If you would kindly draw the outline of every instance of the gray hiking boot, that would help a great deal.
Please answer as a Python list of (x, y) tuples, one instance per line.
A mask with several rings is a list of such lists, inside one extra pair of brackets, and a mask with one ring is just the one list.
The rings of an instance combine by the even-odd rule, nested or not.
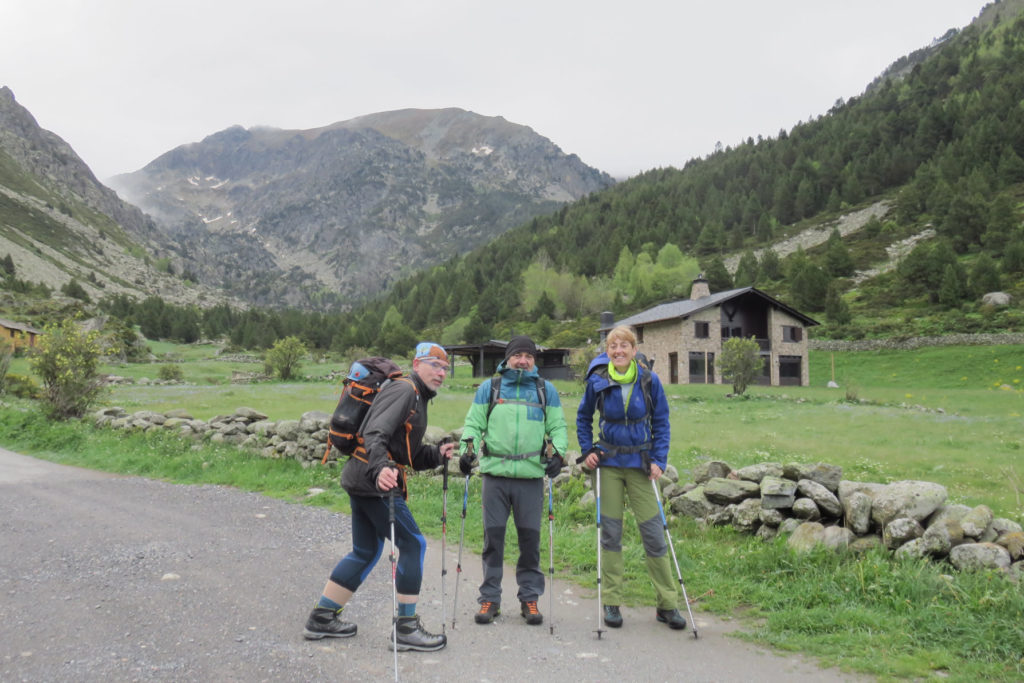
[(310, 614), (305, 625), (303, 634), (306, 639), (315, 640), (327, 637), (342, 638), (355, 636), (357, 632), (357, 627), (354, 623), (343, 621), (339, 618), (342, 610), (335, 611), (329, 608), (315, 607)]
[(687, 625), (685, 618), (683, 618), (678, 609), (668, 609), (656, 608), (656, 619), (658, 622), (665, 623), (672, 629), (677, 630), (685, 629)]
[[(420, 651), (435, 651), (444, 648), (447, 642), (446, 634), (431, 634), (422, 627), (419, 616), (398, 617), (396, 626), (397, 634), (397, 651), (413, 650)], [(394, 631), (389, 636), (389, 650), (395, 649), (394, 638)]]

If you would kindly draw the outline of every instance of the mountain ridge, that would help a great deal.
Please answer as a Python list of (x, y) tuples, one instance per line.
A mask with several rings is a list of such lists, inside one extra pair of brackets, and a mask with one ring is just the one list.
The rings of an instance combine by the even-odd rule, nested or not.
[[(120, 195), (153, 216), (164, 236), (178, 243), (181, 262), (207, 284), (216, 284), (254, 303), (342, 307), (382, 292), (397, 275), (434, 264), (484, 243), (512, 227), (615, 182), (610, 176), (584, 165), (576, 155), (565, 155), (554, 143), (525, 126), (455, 108), (435, 110), (405, 109), (368, 115), (307, 130), (233, 126), (163, 154), (136, 172), (113, 177), (110, 182)], [(377, 261), (363, 263), (353, 254), (374, 253)], [(230, 255), (238, 266), (226, 265)]]

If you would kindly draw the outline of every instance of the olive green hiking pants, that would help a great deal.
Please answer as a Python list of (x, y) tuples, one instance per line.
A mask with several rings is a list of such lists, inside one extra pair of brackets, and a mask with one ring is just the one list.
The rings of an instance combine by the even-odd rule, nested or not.
[(648, 475), (642, 469), (630, 468), (601, 467), (601, 488), (600, 492), (602, 567), (602, 602), (607, 605), (622, 605), (624, 562), (622, 551), (623, 518), (626, 500), (636, 520), (646, 555), (646, 567), (655, 590), (658, 609), (674, 609), (678, 607), (679, 595), (677, 583), (673, 578), (667, 543), (657, 501)]

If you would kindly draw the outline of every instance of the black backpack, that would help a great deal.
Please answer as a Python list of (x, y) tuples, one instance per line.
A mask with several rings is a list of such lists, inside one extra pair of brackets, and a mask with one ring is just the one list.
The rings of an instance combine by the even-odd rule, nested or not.
[(332, 446), (345, 455), (352, 455), (362, 443), (361, 427), (371, 404), (384, 385), (391, 381), (402, 377), (402, 372), (398, 365), (389, 359), (382, 357), (371, 357), (358, 360), (353, 363), (345, 380), (341, 395), (330, 421), (327, 449), (322, 462), (326, 463)]

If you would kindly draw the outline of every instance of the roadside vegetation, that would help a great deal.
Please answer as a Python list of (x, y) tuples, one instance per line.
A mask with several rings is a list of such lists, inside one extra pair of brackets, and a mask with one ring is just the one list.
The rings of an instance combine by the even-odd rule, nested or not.
[[(953, 502), (990, 505), (997, 515), (1024, 521), (1020, 458), (1024, 443), (1024, 346), (926, 348), (915, 351), (811, 353), (812, 388), (750, 386), (741, 397), (725, 398), (730, 386), (668, 386), (674, 438), (670, 460), (685, 482), (692, 468), (704, 459), (721, 459), (736, 467), (763, 461), (827, 462), (843, 466), (846, 478), (882, 482), (918, 478), (946, 485)], [(1024, 590), (1000, 574), (957, 574), (948, 567), (925, 562), (897, 562), (884, 553), (853, 556), (824, 553), (796, 556), (781, 542), (766, 543), (724, 528), (704, 528), (685, 518), (671, 523), (687, 590), (696, 610), (739, 620), (741, 638), (817, 657), (821, 663), (890, 679), (1019, 680), (1024, 674)], [(125, 434), (93, 429), (86, 421), (53, 422), (31, 401), (12, 399), (0, 411), (0, 442), (4, 447), (63, 463), (188, 483), (206, 483), (233, 486), (300, 503), (347, 512), (347, 497), (338, 485), (338, 469), (263, 458), (228, 447), (198, 445), (163, 434)], [(202, 419), (252, 406), (276, 420), (294, 419), (307, 410), (331, 411), (341, 387), (325, 376), (347, 363), (304, 360), (291, 380), (232, 385), (229, 378), (240, 369), (260, 371), (261, 364), (217, 359), (218, 347), (154, 343), (151, 350), (165, 362), (103, 367), (104, 372), (156, 380), (167, 365), (180, 369), (187, 383), (159, 386), (128, 385), (109, 388), (101, 403), (133, 410), (182, 408)], [(556, 491), (555, 525), (556, 573), (593, 590), (596, 566), (592, 511), (576, 505), (585, 483), (577, 479)], [(431, 423), (448, 430), (460, 427), (474, 388), (467, 366), (460, 366), (430, 407)], [(426, 534), (440, 534), (441, 479), (420, 475), (413, 478), (411, 504)], [(650, 600), (640, 542), (631, 523), (626, 523), (627, 601), (638, 606)], [(478, 478), (471, 479), (465, 546), (477, 552), (481, 545)], [(570, 425), (582, 390), (576, 382), (557, 382)], [(449, 521), (459, 516), (460, 477), (449, 480)], [(11, 360), (11, 372), (29, 372), (24, 357)], [(825, 388), (834, 368), (838, 388)]]

